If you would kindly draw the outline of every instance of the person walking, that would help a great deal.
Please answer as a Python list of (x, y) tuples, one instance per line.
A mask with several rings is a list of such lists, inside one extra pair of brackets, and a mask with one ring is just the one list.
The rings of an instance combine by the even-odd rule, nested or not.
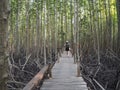
[(66, 41), (65, 46), (65, 50), (67, 54), (67, 56), (69, 51), (70, 45), (68, 41)]

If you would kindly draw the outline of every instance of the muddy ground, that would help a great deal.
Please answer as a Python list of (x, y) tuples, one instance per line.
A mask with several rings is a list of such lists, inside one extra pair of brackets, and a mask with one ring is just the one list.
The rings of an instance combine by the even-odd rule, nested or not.
[(81, 67), (82, 75), (84, 79), (87, 83), (87, 85), (89, 88), (89, 90), (120, 90), (120, 58), (118, 58), (118, 56), (113, 52), (108, 50), (105, 52), (100, 52), (100, 63), (99, 63), (97, 54), (96, 54), (92, 52), (90, 53), (92, 54), (87, 54), (84, 56), (82, 61), (81, 62)]
[[(10, 52), (9, 57), (9, 79), (7, 84), (8, 90), (22, 90), (27, 83), (43, 68), (44, 64), (44, 58), (42, 54), (41, 56), (39, 52), (39, 57), (37, 57), (37, 53), (33, 51), (30, 54), (26, 55), (26, 52), (22, 47), (19, 52), (20, 53), (16, 52)], [(47, 52), (47, 64), (52, 63), (54, 63), (56, 60), (55, 52), (53, 50), (52, 53), (52, 61), (50, 60), (50, 56)]]

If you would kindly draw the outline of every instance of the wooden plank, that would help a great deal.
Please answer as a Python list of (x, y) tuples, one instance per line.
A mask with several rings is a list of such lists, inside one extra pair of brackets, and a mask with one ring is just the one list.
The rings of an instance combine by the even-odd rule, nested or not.
[(40, 90), (88, 90), (87, 86), (85, 82), (82, 77), (77, 77), (77, 64), (74, 64), (74, 62), (73, 58), (69, 52), (69, 57), (64, 51), (64, 55), (63, 53), (61, 59), (60, 57), (60, 62), (55, 64), (52, 70), (52, 77), (53, 75), (52, 79), (49, 79), (44, 81), (42, 86)]
[(48, 69), (49, 66), (47, 65), (45, 66), (41, 69), (39, 73), (37, 73), (33, 79), (22, 89), (24, 90), (33, 90), (40, 82), (43, 78)]

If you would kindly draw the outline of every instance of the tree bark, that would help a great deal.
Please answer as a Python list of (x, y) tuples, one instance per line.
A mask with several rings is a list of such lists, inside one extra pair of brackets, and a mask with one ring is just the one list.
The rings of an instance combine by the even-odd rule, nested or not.
[(120, 0), (116, 0), (117, 10), (118, 23), (118, 36), (117, 43), (118, 53), (120, 53)]
[(8, 16), (9, 12), (8, 7), (8, 0), (1, 0), (0, 5), (0, 90), (6, 90), (7, 88), (6, 87), (6, 83), (8, 75), (7, 70), (8, 69), (7, 66), (8, 66), (7, 63), (8, 65), (6, 55), (5, 54), (6, 44), (5, 40), (6, 42), (6, 31), (8, 28)]

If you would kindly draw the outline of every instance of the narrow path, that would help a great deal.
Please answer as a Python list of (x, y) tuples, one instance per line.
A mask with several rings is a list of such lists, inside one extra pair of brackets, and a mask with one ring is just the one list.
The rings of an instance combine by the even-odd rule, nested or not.
[(60, 61), (58, 64), (56, 61), (56, 63), (52, 70), (52, 79), (45, 80), (43, 84), (43, 85), (40, 90), (88, 90), (86, 84), (82, 78), (83, 77), (76, 77), (77, 73), (77, 65), (72, 62), (74, 62), (73, 60), (73, 56), (72, 58), (70, 54), (68, 57), (65, 53), (65, 51), (62, 55), (61, 59), (60, 57)]

